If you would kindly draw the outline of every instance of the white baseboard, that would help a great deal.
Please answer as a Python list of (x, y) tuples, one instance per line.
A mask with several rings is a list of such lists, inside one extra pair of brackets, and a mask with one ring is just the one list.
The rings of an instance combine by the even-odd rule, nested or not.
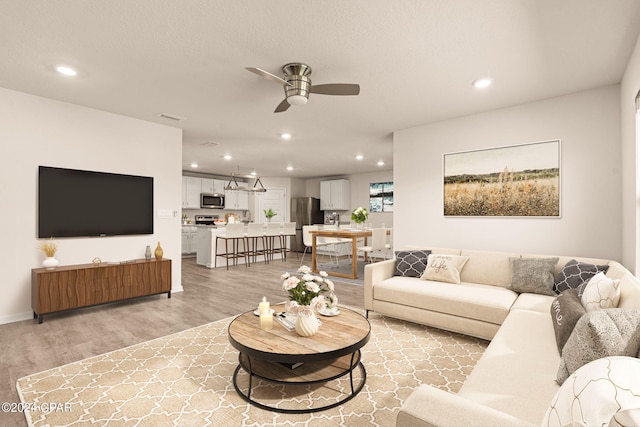
[(6, 315), (0, 316), (0, 324), (14, 323), (15, 322), (26, 320), (33, 319), (33, 312), (27, 312), (25, 313), (21, 313), (9, 315)]

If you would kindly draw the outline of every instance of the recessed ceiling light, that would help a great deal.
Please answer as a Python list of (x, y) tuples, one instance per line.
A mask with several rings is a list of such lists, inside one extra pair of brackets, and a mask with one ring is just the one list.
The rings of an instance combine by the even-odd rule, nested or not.
[(473, 81), (472, 84), (475, 88), (482, 89), (487, 87), (491, 85), (493, 81), (489, 78), (482, 78)]
[(77, 75), (77, 71), (73, 68), (69, 66), (63, 65), (59, 65), (55, 68), (57, 72), (66, 76), (70, 76), (72, 77)]
[(385, 164), (384, 161), (378, 161), (377, 164), (379, 166), (383, 166)]
[(282, 139), (287, 140), (291, 139), (292, 135), (289, 133), (282, 133), (281, 136)]
[(359, 154), (355, 156), (356, 160), (361, 160), (365, 157), (363, 155)]
[(224, 159), (227, 160), (231, 160), (232, 158), (232, 156), (228, 154), (226, 155), (224, 155)]
[(287, 166), (287, 171), (292, 171), (293, 170), (293, 166)]
[(257, 174), (255, 170), (252, 170), (250, 174), (253, 176), (256, 176)]
[(197, 168), (198, 166), (199, 165), (195, 162), (192, 162), (190, 166), (193, 168)]

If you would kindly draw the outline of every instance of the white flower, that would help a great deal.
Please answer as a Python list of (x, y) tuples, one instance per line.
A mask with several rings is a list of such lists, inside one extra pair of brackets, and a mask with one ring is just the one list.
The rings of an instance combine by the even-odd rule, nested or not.
[(285, 280), (283, 284), (283, 290), (288, 291), (291, 289), (295, 288), (300, 281), (297, 277), (292, 276)]
[(325, 271), (320, 271), (319, 274), (321, 277), (327, 277), (328, 275), (329, 274)]
[(289, 272), (285, 272), (285, 273), (281, 275), (281, 280), (284, 280), (290, 277), (290, 273)]
[(306, 282), (313, 281), (315, 277), (314, 275), (307, 273), (302, 276), (302, 280)]
[(305, 265), (299, 267), (298, 272), (300, 273), (307, 274), (312, 272), (311, 268)]
[(334, 283), (329, 279), (325, 279), (324, 281), (327, 285), (330, 291), (334, 291)]
[(324, 296), (320, 295), (312, 299), (310, 306), (312, 307), (314, 311), (319, 311), (323, 309), (326, 305), (326, 302)]
[(323, 278), (319, 276), (315, 276), (313, 280), (318, 283), (322, 283), (324, 280)]
[(320, 287), (317, 283), (311, 282), (307, 282), (306, 285), (307, 290), (308, 290), (311, 292), (316, 293), (320, 292)]

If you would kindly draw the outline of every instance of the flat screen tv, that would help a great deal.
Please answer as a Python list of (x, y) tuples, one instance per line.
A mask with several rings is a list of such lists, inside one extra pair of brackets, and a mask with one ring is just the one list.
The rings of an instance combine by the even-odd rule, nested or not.
[(39, 166), (38, 189), (38, 238), (47, 238), (128, 235), (153, 234), (153, 177), (148, 177)]

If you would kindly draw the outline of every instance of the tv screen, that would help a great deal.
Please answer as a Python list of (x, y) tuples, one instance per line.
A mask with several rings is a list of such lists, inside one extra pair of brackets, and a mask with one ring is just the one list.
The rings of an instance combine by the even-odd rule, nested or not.
[(46, 238), (153, 234), (153, 177), (148, 177), (39, 166), (38, 207), (38, 238)]

